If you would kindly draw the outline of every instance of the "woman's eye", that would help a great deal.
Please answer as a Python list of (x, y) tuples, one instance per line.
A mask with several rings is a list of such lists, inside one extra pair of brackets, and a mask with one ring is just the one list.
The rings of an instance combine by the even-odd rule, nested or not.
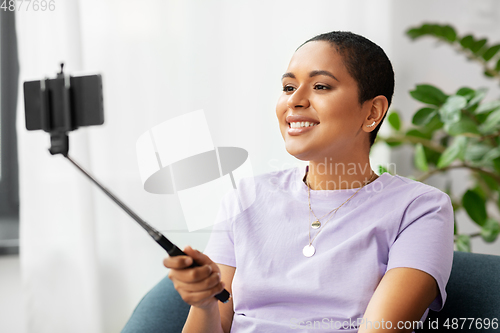
[(283, 89), (284, 92), (291, 92), (295, 89), (291, 86), (284, 86)]
[(328, 90), (329, 88), (329, 87), (324, 85), (318, 84), (316, 85), (315, 85), (314, 89), (319, 90)]

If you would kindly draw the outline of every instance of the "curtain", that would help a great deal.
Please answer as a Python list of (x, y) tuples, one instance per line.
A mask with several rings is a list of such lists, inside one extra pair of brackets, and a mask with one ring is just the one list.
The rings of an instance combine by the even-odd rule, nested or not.
[[(189, 233), (176, 195), (157, 195), (146, 192), (140, 179), (135, 147), (138, 137), (153, 127), (171, 118), (204, 108), (214, 145), (241, 147), (248, 151), (255, 174), (302, 165), (285, 151), (274, 110), (281, 89), (280, 80), (296, 47), (314, 35), (333, 30), (350, 30), (372, 39), (390, 53), (389, 1), (378, 1), (376, 7), (369, 1), (227, 1), (155, 1), (67, 0), (55, 1), (55, 10), (26, 10), (18, 12), (16, 25), (19, 43), (20, 75), (18, 122), (20, 182), (21, 262), (28, 332), (47, 333), (86, 332), (119, 332), (141, 297), (168, 273), (161, 263), (166, 254), (140, 227), (61, 156), (51, 156), (48, 151), (49, 135), (41, 131), (28, 132), (25, 128), (22, 82), (56, 76), (62, 61), (66, 74), (77, 75), (101, 73), (103, 80), (105, 125), (82, 128), (70, 133), (70, 155), (149, 223), (161, 231), (181, 248), (189, 244), (203, 251), (211, 228)], [(373, 150), (372, 168), (387, 161), (387, 152)], [(375, 10), (379, 15), (377, 21), (372, 15)]]
[(13, 12), (0, 11), (0, 71), (1, 75), (0, 82), (1, 91), (0, 102), (0, 254), (14, 253), (18, 253), (18, 214), (19, 208), (17, 142), (15, 125), (16, 121), (16, 110), (19, 68), (17, 53), (17, 42), (15, 28), (15, 16)]

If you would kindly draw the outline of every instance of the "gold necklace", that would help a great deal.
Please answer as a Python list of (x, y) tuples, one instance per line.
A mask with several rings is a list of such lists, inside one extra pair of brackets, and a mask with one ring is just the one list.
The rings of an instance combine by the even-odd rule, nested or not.
[[(315, 249), (312, 244), (313, 241), (324, 228), (326, 225), (333, 217), (339, 208), (343, 206), (346, 203), (355, 195), (365, 186), (370, 183), (376, 174), (374, 173), (367, 182), (366, 182), (350, 197), (343, 203), (338, 207), (334, 209), (328, 213), (322, 216), (322, 218), (332, 213), (333, 212), (332, 216), (327, 220), (323, 226), (323, 229), (319, 230), (311, 241), (311, 236), (310, 229), (312, 226), (315, 230), (321, 227), (321, 223), (314, 213), (311, 206), (310, 195), (310, 188), (309, 183), (306, 178), (306, 183), (308, 191), (308, 200), (310, 213), (309, 216), (310, 217), (308, 226), (309, 236), (309, 244), (303, 248), (303, 252), (304, 256), (309, 257), (313, 256), (315, 252)], [(311, 212), (317, 220), (310, 224), (311, 219)]]
[[(306, 184), (308, 187), (308, 197), (309, 209), (315, 217), (315, 221), (310, 226), (314, 229), (318, 229), (322, 226), (320, 220), (324, 218), (326, 216), (330, 214), (340, 208), (343, 204), (340, 206), (327, 213), (320, 218), (317, 217), (312, 209), (310, 199), (310, 187), (306, 177)], [(370, 183), (373, 178), (373, 177), (377, 174), (373, 173), (370, 178), (358, 191), (364, 186)], [(357, 192), (352, 195), (354, 196)], [(349, 198), (346, 202), (350, 199), (351, 198)]]

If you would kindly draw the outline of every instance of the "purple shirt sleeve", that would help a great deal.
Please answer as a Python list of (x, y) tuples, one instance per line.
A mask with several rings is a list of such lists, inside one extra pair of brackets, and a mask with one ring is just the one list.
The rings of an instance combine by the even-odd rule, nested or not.
[(433, 190), (424, 193), (415, 198), (408, 206), (403, 216), (397, 237), (390, 247), (389, 252), (387, 270), (398, 267), (408, 267), (418, 269), (431, 275), (436, 280), (440, 293), (428, 308), (437, 311), (441, 310), (446, 300), (446, 294), (445, 287), (450, 275), (453, 256), (453, 233), (454, 223), (453, 210), (450, 198), (445, 192)]

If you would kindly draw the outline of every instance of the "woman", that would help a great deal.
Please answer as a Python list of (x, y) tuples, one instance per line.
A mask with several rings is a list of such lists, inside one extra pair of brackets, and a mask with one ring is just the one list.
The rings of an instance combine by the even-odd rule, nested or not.
[[(204, 254), (190, 248), (184, 250), (190, 257), (165, 258), (164, 265), (171, 269), (169, 275), (181, 297), (192, 306), (183, 332), (285, 332), (297, 329), (351, 332), (369, 332), (373, 331), (410, 332), (417, 327), (411, 322), (425, 319), (428, 309), (440, 310), (446, 298), (445, 287), (450, 274), (453, 252), (453, 211), (450, 198), (438, 189), (403, 177), (386, 173), (378, 177), (369, 166), (369, 151), (389, 107), (394, 89), (394, 74), (389, 60), (381, 48), (365, 38), (349, 32), (332, 32), (314, 37), (296, 50), (282, 79), (283, 92), (277, 103), (276, 113), (287, 151), (300, 160), (309, 161), (307, 168), (295, 168), (258, 176), (239, 185), (238, 192), (223, 201), (221, 212), (228, 217), (226, 221), (216, 225)], [(256, 201), (241, 214), (233, 214), (238, 208), (238, 200), (255, 192)], [(214, 298), (225, 287), (234, 297), (223, 305)], [(184, 270), (194, 260), (204, 266)]]

